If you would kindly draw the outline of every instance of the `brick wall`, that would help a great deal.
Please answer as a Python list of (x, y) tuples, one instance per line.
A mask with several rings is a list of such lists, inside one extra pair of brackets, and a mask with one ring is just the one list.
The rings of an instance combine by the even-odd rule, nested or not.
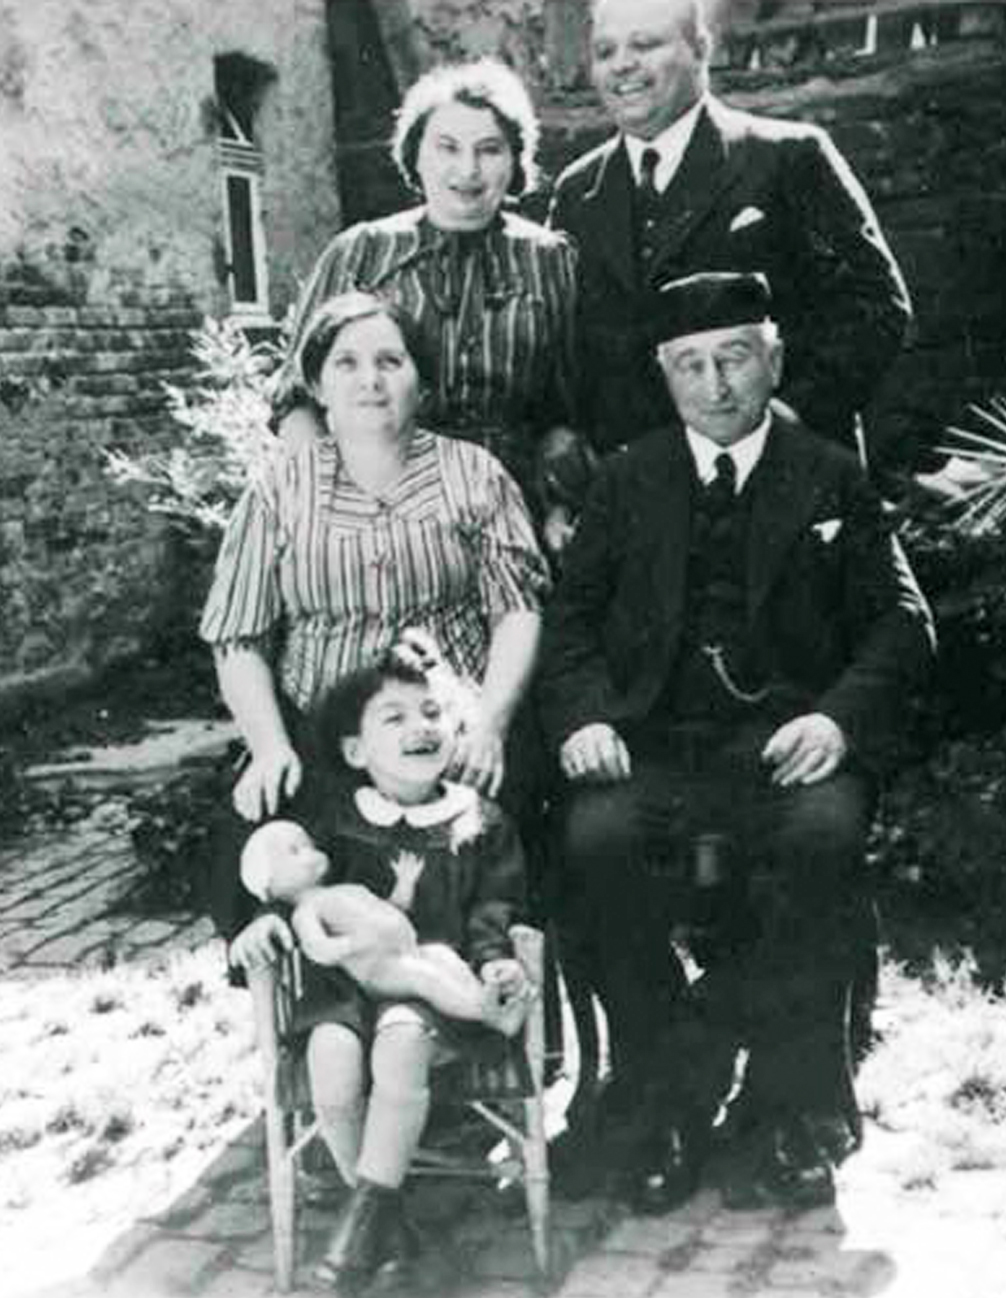
[(108, 482), (102, 454), (111, 447), (136, 452), (167, 445), (175, 434), (164, 409), (162, 381), (183, 379), (189, 369), (190, 332), (205, 314), (225, 313), (223, 227), (214, 90), (214, 56), (239, 53), (265, 64), (274, 74), (263, 97), (254, 132), (264, 160), (262, 199), (272, 311), (281, 315), (318, 252), (339, 224), (325, 0), (216, 0), (40, 0), (13, 6), (0, 2), (0, 482), (0, 698), (28, 687), (84, 678), (166, 634), (180, 616), (191, 626), (203, 573), (194, 577), (137, 495)]
[(103, 451), (112, 447), (137, 451), (165, 443), (171, 434), (163, 407), (162, 380), (178, 380), (188, 370), (190, 331), (201, 318), (186, 287), (143, 283), (136, 274), (110, 274), (106, 300), (96, 303), (81, 292), (81, 274), (68, 285), (24, 266), (7, 269), (0, 297), (0, 696), (42, 683), (72, 683), (133, 652), (166, 625), (178, 610), (171, 596), (178, 576), (170, 572), (164, 532), (136, 495), (110, 485), (103, 470)]

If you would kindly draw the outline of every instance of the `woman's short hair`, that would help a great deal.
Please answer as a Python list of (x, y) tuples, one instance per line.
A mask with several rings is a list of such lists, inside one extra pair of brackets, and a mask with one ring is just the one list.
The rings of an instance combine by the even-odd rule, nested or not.
[(417, 168), (418, 154), (429, 117), (440, 107), (455, 102), (477, 109), (487, 109), (492, 112), (512, 151), (514, 166), (508, 193), (516, 197), (533, 188), (537, 180), (536, 154), (539, 137), (539, 125), (529, 94), (521, 78), (505, 64), (496, 59), (485, 58), (465, 63), (440, 66), (426, 73), (407, 90), (397, 116), (392, 148), (393, 158), (407, 184), (419, 192), (422, 188)]
[(431, 383), (435, 369), (428, 347), (415, 320), (394, 303), (376, 294), (359, 291), (349, 291), (329, 298), (319, 306), (308, 322), (298, 353), (298, 365), (302, 379), (309, 392), (313, 392), (327, 358), (339, 333), (349, 324), (375, 316), (386, 316), (398, 327), (405, 345), (416, 367), (421, 383)]

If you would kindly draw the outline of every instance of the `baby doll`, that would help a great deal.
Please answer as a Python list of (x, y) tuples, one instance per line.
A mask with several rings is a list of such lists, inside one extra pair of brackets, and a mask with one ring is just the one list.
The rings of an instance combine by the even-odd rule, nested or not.
[(359, 883), (324, 883), (331, 870), (328, 857), (317, 848), (303, 827), (291, 821), (275, 820), (256, 830), (245, 846), (241, 861), (241, 880), (250, 893), (265, 902), (276, 901), (292, 906), (291, 926), (306, 954), (317, 964), (342, 967), (368, 995), (385, 1000), (419, 999), (451, 1018), (482, 1022), (510, 1036), (522, 1027), (528, 1005), (522, 996), (502, 996), (499, 985), (482, 983), (458, 953), (443, 943), (418, 944), (415, 928), (406, 917), (424, 861), (413, 853), (404, 852), (390, 862), (398, 881), (387, 901)]

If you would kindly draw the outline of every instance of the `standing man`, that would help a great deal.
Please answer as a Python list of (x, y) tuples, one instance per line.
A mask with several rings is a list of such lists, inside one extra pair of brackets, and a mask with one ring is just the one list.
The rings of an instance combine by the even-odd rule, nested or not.
[(864, 191), (826, 133), (817, 127), (748, 114), (729, 108), (709, 92), (710, 35), (702, 0), (597, 0), (593, 10), (592, 79), (618, 133), (571, 164), (557, 180), (549, 222), (572, 235), (579, 246), (578, 286), (582, 423), (600, 452), (630, 441), (673, 416), (664, 385), (653, 361), (649, 328), (652, 291), (684, 275), (703, 270), (762, 271), (772, 284), (776, 314), (787, 343), (787, 365), (779, 394), (807, 425), (848, 445), (856, 446), (858, 416), (900, 349), (910, 316), (908, 292)]
[[(735, 1204), (823, 1202), (833, 1195), (832, 1163), (853, 1141), (840, 1125), (852, 1093), (845, 1028), (855, 940), (866, 895), (863, 864), (877, 778), (894, 763), (902, 704), (927, 671), (932, 645), (931, 618), (856, 456), (814, 434), (771, 398), (783, 371), (783, 349), (762, 275), (704, 273), (668, 285), (652, 307), (659, 369), (680, 418), (603, 462), (546, 613), (539, 696), (545, 732), (569, 784), (562, 829), (565, 867), (592, 926), (617, 1081), (637, 1096), (636, 1111), (656, 1084), (660, 1093), (658, 1120), (641, 1143), (634, 1193), (640, 1207), (663, 1210), (694, 1189), (711, 1121), (739, 1044), (750, 1049), (746, 1081), (758, 1116), (727, 1198)], [(740, 906), (751, 909), (729, 952), (712, 964), (694, 992), (671, 999), (667, 970), (670, 925), (688, 918), (690, 864), (698, 841), (722, 842)]]

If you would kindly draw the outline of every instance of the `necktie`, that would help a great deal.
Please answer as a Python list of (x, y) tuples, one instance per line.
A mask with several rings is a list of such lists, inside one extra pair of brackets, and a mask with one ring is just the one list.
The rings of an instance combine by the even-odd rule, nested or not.
[(730, 508), (736, 496), (736, 466), (733, 458), (728, 452), (721, 452), (714, 461), (715, 475), (704, 488), (704, 494), (707, 507), (713, 516), (718, 516)]
[(655, 182), (655, 173), (660, 160), (660, 152), (652, 147), (647, 147), (642, 151), (639, 184), (639, 194), (645, 203), (651, 203), (657, 199), (658, 193)]
[(722, 490), (732, 495), (736, 493), (736, 464), (731, 454), (727, 452), (722, 452), (715, 457), (714, 466), (716, 472), (714, 482), (723, 483)]

